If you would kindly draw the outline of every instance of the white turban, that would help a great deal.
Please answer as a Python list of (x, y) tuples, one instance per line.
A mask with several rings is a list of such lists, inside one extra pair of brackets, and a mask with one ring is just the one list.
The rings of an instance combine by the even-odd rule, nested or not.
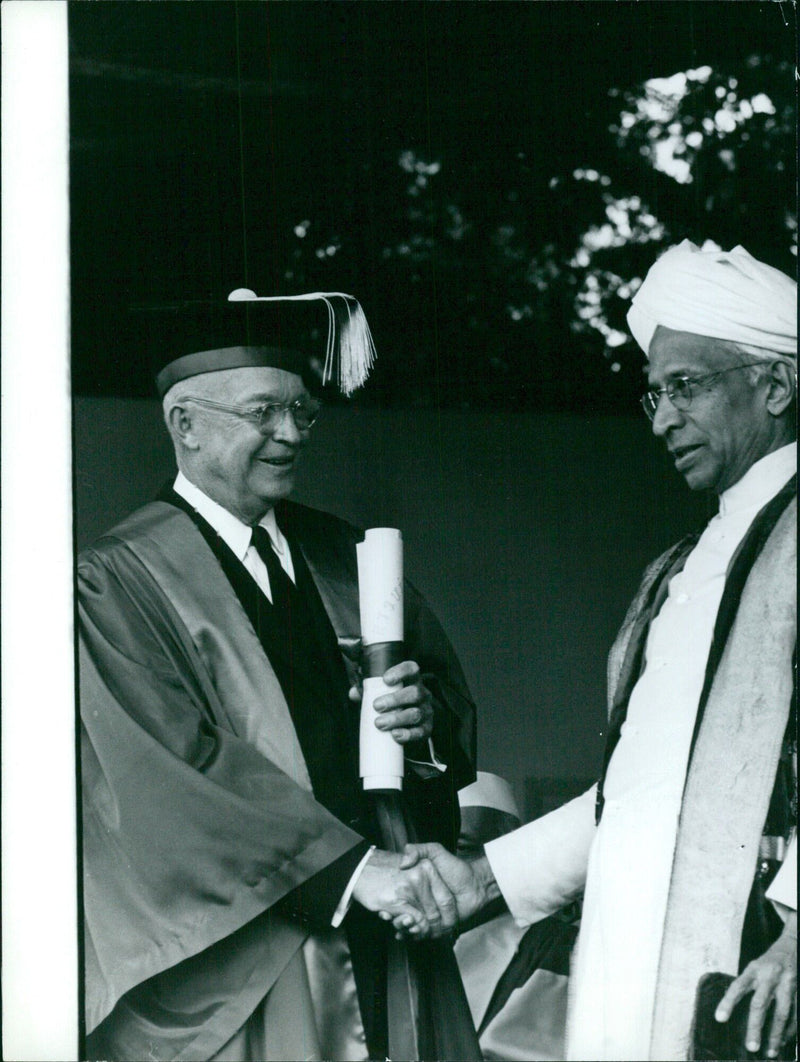
[(521, 822), (522, 818), (511, 787), (505, 779), (490, 773), (478, 771), (475, 782), (458, 791), (459, 806), (463, 809), (470, 807), (483, 807), (501, 811), (516, 818)]
[(703, 250), (685, 239), (681, 244), (666, 251), (651, 268), (633, 300), (627, 318), (633, 336), (646, 355), (658, 324), (670, 329), (753, 346), (785, 356), (784, 360), (797, 359), (797, 284), (785, 274), (755, 259), (740, 245), (731, 251)]

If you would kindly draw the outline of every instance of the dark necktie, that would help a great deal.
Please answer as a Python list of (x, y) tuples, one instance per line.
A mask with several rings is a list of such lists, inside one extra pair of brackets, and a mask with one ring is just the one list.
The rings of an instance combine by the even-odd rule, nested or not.
[(262, 560), (266, 566), (269, 579), (273, 606), (280, 610), (286, 610), (289, 606), (290, 599), (295, 590), (294, 585), (282, 566), (272, 545), (269, 533), (263, 526), (259, 525), (253, 528), (251, 542)]

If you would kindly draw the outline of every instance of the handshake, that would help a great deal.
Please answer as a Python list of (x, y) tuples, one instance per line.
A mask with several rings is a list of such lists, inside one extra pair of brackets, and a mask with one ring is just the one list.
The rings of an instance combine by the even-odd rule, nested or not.
[(417, 939), (440, 937), (447, 934), (460, 923), (472, 916), (500, 893), (487, 859), (483, 856), (469, 861), (458, 859), (437, 843), (407, 844), (402, 855), (375, 849), (360, 875), (353, 893), (354, 899), (386, 921), (392, 921), (398, 939), (407, 935)]

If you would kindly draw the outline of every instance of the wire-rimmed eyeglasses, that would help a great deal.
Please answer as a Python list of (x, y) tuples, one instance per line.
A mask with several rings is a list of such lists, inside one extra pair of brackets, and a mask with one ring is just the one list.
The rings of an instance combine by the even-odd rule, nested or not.
[(704, 383), (724, 374), (764, 363), (760, 362), (749, 362), (695, 377), (680, 376), (673, 379), (665, 387), (647, 390), (641, 397), (641, 403), (645, 413), (650, 421), (654, 419), (659, 403), (661, 395), (665, 394), (674, 408), (680, 411), (685, 411), (690, 408), (693, 397), (692, 386)]
[(253, 421), (262, 435), (269, 435), (278, 428), (286, 414), (290, 415), (298, 431), (308, 431), (315, 422), (323, 405), (318, 399), (306, 397), (289, 404), (269, 403), (251, 407), (227, 404), (193, 396), (184, 396), (183, 401), (190, 401), (202, 406)]

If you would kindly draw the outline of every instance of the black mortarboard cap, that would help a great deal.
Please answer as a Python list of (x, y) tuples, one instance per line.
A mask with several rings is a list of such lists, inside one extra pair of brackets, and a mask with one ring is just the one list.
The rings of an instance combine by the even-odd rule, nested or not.
[(158, 308), (158, 342), (162, 366), (155, 379), (161, 398), (176, 382), (202, 373), (251, 366), (280, 368), (303, 376), (314, 366), (323, 384), (334, 380), (342, 394), (349, 395), (364, 383), (375, 358), (374, 343), (362, 308), (353, 296), (336, 292), (317, 292), (292, 296), (259, 297), (250, 289), (236, 289), (224, 300), (210, 300)]

